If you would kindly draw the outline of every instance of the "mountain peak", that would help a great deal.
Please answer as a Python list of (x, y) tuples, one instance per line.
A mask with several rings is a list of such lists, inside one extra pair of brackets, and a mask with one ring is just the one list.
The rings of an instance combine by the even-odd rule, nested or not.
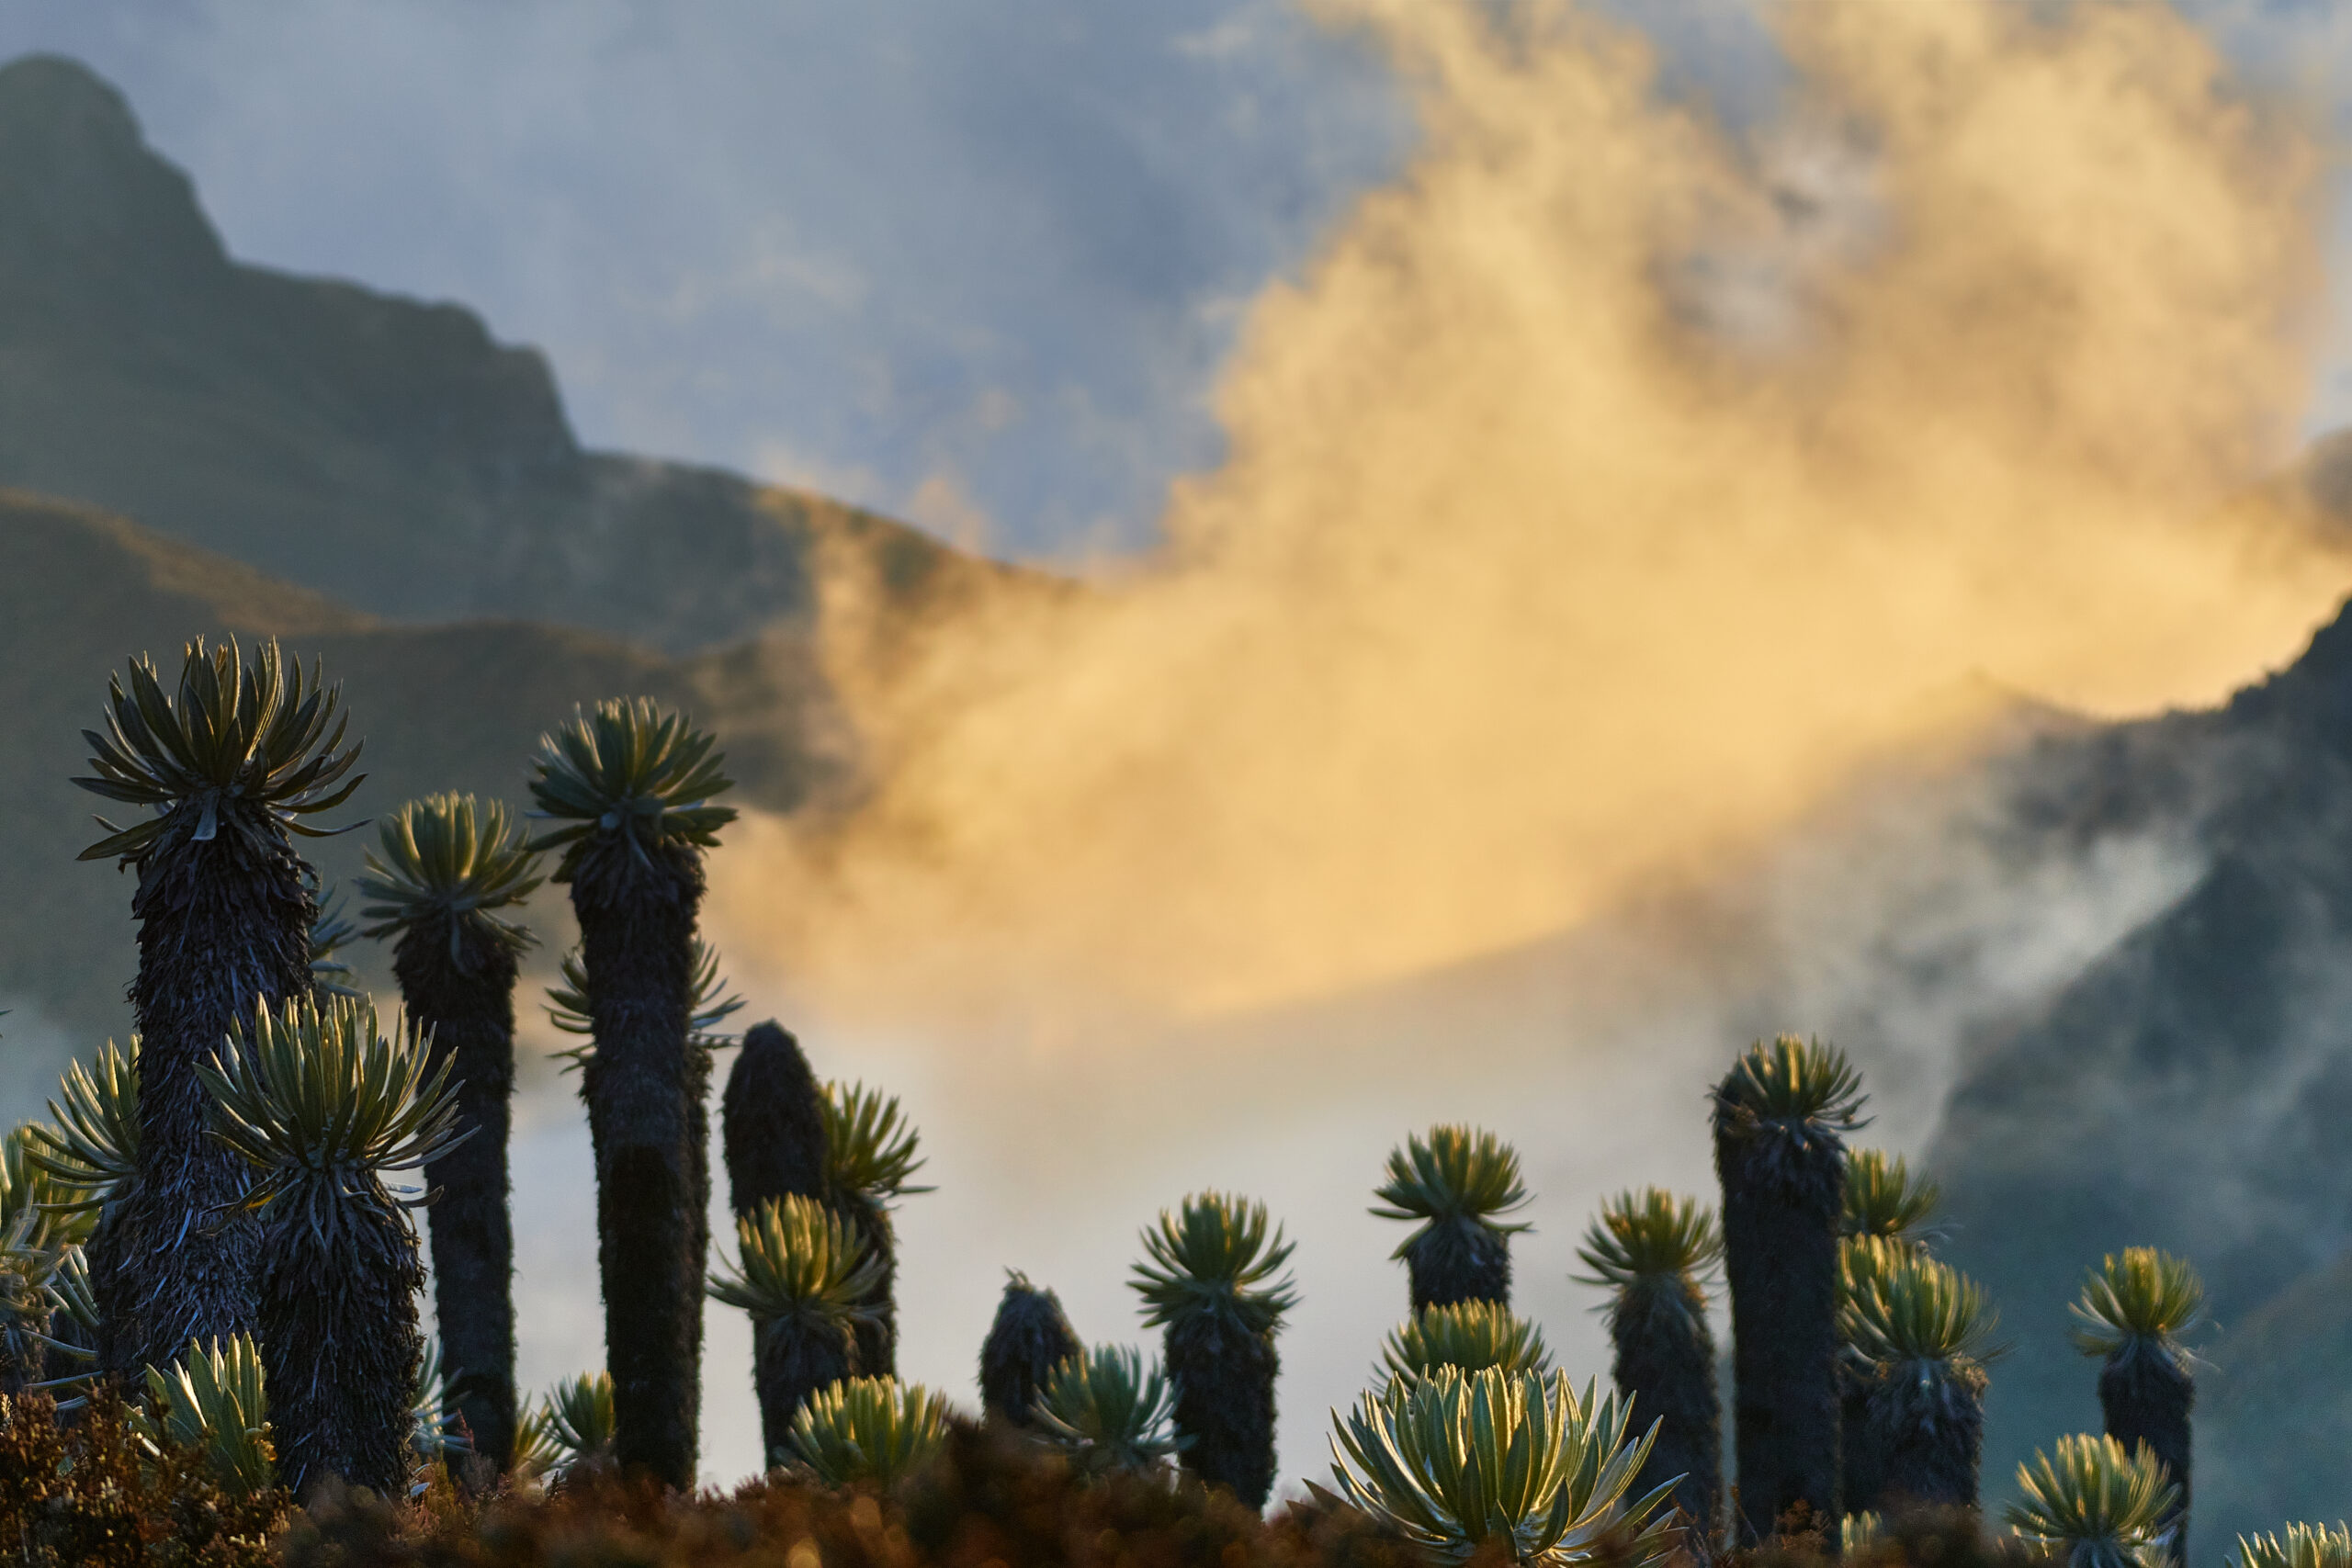
[(17, 271), (68, 252), (78, 261), (105, 264), (130, 256), (180, 266), (223, 267), (227, 261), (220, 238), (203, 215), (187, 175), (149, 149), (128, 103), (117, 89), (76, 61), (36, 53), (0, 65), (0, 265)]

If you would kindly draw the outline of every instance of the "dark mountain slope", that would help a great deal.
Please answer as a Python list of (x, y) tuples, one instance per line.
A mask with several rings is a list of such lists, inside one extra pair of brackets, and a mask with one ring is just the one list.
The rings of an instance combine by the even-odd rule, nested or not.
[[(2199, 1479), (2192, 1554), (2212, 1562), (2232, 1531), (2276, 1526), (2263, 1501), (2288, 1495), (2352, 1497), (2352, 1451), (2301, 1444), (2294, 1424), (2248, 1416), (2277, 1405), (2278, 1387), (2299, 1384), (2313, 1413), (2352, 1402), (2351, 1302), (2312, 1293), (2310, 1282), (2338, 1268), (2352, 1227), (2352, 613), (2322, 630), (2300, 661), (2211, 714), (2182, 715), (2046, 743), (2019, 768), (2018, 830), (2089, 836), (2185, 818), (2206, 860), (2195, 885), (2030, 1015), (1972, 1052), (1932, 1156), (1957, 1224), (1951, 1257), (1993, 1287), (2018, 1349), (1995, 1376), (1987, 1472), (2005, 1481), (2017, 1459), (2062, 1432), (2098, 1428), (2094, 1367), (2067, 1346), (2065, 1305), (2100, 1254), (2132, 1245), (2157, 1245), (2190, 1256), (2206, 1274), (2217, 1319), (2199, 1440), (2215, 1472)], [(2301, 1358), (2311, 1375), (2280, 1382), (2284, 1367)]]
[(563, 621), (678, 652), (809, 625), (818, 551), (888, 552), (895, 573), (981, 570), (915, 531), (825, 501), (708, 469), (582, 451), (571, 434), (547, 364), (536, 351), (495, 344), (473, 312), (233, 263), (183, 174), (147, 148), (121, 96), (74, 62), (31, 56), (0, 67), (0, 484), (82, 500), (373, 613), (413, 621), (485, 615)]
[[(800, 738), (825, 728), (812, 710), (822, 702), (803, 651), (788, 646), (746, 646), (695, 660), (673, 660), (592, 633), (503, 621), (424, 627), (390, 625), (100, 513), (0, 491), (0, 783), (12, 803), (0, 832), (0, 1005), (34, 1003), (45, 1016), (93, 1036), (125, 1027), (121, 995), (133, 962), (128, 910), (131, 884), (107, 865), (74, 863), (105, 804), (67, 782), (86, 770), (81, 731), (100, 722), (108, 676), (142, 650), (173, 676), (184, 641), (194, 635), (273, 636), (341, 683), (368, 775), (343, 820), (356, 820), (417, 793), (453, 787), (520, 800), (537, 735), (583, 702), (643, 693), (688, 708), (719, 731), (744, 802), (787, 810), (824, 772)], [(355, 870), (364, 834), (314, 843), (311, 852), (331, 880)]]

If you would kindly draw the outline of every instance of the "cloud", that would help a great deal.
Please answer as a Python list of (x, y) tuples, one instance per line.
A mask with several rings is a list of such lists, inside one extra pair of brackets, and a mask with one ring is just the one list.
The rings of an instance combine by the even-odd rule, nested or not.
[(901, 1008), (1082, 1007), (1089, 997), (1187, 1012), (1251, 1006), (1382, 981), (1558, 931), (1636, 886), (1769, 835), (1870, 758), (1973, 723), (1972, 678), (2106, 714), (2210, 699), (2291, 652), (2343, 591), (2347, 562), (2285, 518), (2223, 508), (2290, 453), (2312, 375), (2326, 216), (2318, 127), (2241, 90), (2203, 36), (2163, 10), (2089, 4), (2051, 17), (1998, 5), (1789, 8), (1776, 25), (1795, 83), (1772, 118), (1737, 126), (1657, 93), (1644, 38), (1571, 7), (1329, 0), (1320, 14), (1379, 45), (1415, 94), (1426, 142), (1397, 180), (1357, 204), (1301, 276), (1259, 297), (1216, 400), (1229, 457), (1174, 493), (1162, 553), (1079, 595), (981, 597), (876, 662), (844, 637), (833, 670), (873, 768), (870, 790), (845, 817), (795, 827), (758, 880), (800, 890), (766, 928), (821, 994)]

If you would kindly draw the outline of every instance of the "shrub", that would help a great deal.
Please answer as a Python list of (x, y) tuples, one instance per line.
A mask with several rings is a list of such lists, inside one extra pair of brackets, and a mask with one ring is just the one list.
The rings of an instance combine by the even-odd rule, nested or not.
[(264, 1568), (277, 1560), (272, 1542), (286, 1517), (288, 1499), (279, 1490), (224, 1484), (200, 1448), (164, 1434), (159, 1443), (142, 1440), (119, 1399), (102, 1388), (70, 1427), (58, 1423), (54, 1403), (40, 1394), (0, 1398), (0, 1537), (12, 1544), (14, 1561), (44, 1568), (77, 1568), (84, 1564), (173, 1564), (191, 1568)]

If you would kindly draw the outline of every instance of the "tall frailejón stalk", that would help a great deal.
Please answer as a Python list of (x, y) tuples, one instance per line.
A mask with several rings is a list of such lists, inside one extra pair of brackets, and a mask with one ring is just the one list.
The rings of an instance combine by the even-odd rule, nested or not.
[[(1933, 1179), (1913, 1172), (1905, 1159), (1867, 1148), (1849, 1151), (1841, 1224), (1840, 1311), (1859, 1293), (1860, 1283), (1883, 1276), (1897, 1261), (1924, 1255), (1941, 1233), (1934, 1219), (1941, 1193)], [(1845, 1512), (1849, 1516), (1880, 1510), (1886, 1483), (1887, 1449), (1868, 1436), (1876, 1363), (1841, 1333), (1840, 1375), (1842, 1490)]]
[(895, 1232), (889, 1211), (901, 1197), (933, 1190), (909, 1179), (924, 1163), (918, 1154), (919, 1134), (902, 1114), (897, 1099), (860, 1085), (828, 1084), (822, 1104), (826, 1134), (825, 1203), (852, 1224), (870, 1250), (878, 1269), (867, 1314), (858, 1321), (857, 1335), (861, 1377), (896, 1376)]
[(1388, 1156), (1387, 1179), (1374, 1192), (1384, 1204), (1370, 1211), (1379, 1217), (1421, 1222), (1392, 1256), (1408, 1262), (1413, 1312), (1481, 1299), (1508, 1306), (1510, 1288), (1510, 1235), (1532, 1228), (1524, 1223), (1502, 1223), (1495, 1217), (1523, 1206), (1530, 1199), (1521, 1180), (1519, 1155), (1492, 1134), (1457, 1125), (1440, 1125)]
[(171, 1361), (193, 1339), (224, 1339), (252, 1327), (256, 1245), (252, 1226), (232, 1218), (247, 1180), (238, 1159), (206, 1134), (207, 1096), (196, 1074), (257, 1003), (309, 995), (314, 875), (293, 850), (292, 836), (324, 836), (307, 820), (343, 803), (362, 780), (349, 774), (359, 747), (343, 748), (346, 719), (337, 714), (338, 692), (265, 642), (246, 660), (232, 640), (211, 646), (188, 644), (175, 690), (167, 692), (154, 665), (142, 656), (110, 683), (105, 733), (86, 732), (94, 774), (76, 784), (151, 814), (125, 829), (99, 818), (107, 835), (81, 854), (136, 868), (140, 964), (130, 994), (142, 1049), (138, 1179), (105, 1217), (91, 1251), (106, 1365), (126, 1375)]
[(1022, 1427), (1037, 1426), (1036, 1404), (1062, 1363), (1084, 1349), (1054, 1291), (1036, 1289), (1023, 1272), (1012, 1271), (979, 1355), (979, 1379), (985, 1418)]
[(1844, 1202), (1845, 1135), (1860, 1125), (1860, 1076), (1835, 1047), (1784, 1036), (1748, 1049), (1713, 1092), (1713, 1121), (1734, 1333), (1736, 1452), (1741, 1516), (1750, 1534), (1770, 1537), (1781, 1517), (1803, 1503), (1825, 1527), (1842, 1513), (1838, 1305), (1839, 1223)]
[(795, 1037), (772, 1020), (748, 1029), (729, 1074), (722, 1101), (721, 1134), (731, 1209), (739, 1220), (753, 1213), (764, 1203), (795, 1195), (821, 1199), (825, 1192), (827, 1139), (824, 1095)]
[(449, 1397), (469, 1430), (474, 1452), (502, 1474), (510, 1465), (517, 1414), (508, 1156), (514, 1065), (514, 991), (520, 955), (533, 940), (525, 929), (500, 915), (540, 886), (537, 863), (503, 805), (466, 795), (438, 795), (404, 804), (379, 825), (380, 848), (367, 854), (368, 875), (359, 881), (370, 938), (394, 938), (393, 965), (412, 1024), (429, 1037), (435, 1062), (449, 1065), (463, 1139), (425, 1170), (426, 1181), (440, 1196), (427, 1211), (436, 1312)]
[(707, 1242), (707, 1154), (695, 1145), (708, 1062), (690, 1034), (695, 980), (695, 923), (705, 885), (701, 853), (735, 813), (710, 801), (729, 787), (709, 736), (645, 699), (606, 702), (545, 738), (531, 788), (541, 816), (558, 824), (532, 847), (564, 850), (554, 879), (569, 886), (582, 936), (583, 976), (594, 1043), (582, 1066), (598, 1183), (599, 1263), (606, 1311), (606, 1347), (618, 1424), (617, 1461), (679, 1489), (693, 1486), (697, 1466), (702, 1291)]
[(1714, 1343), (1708, 1321), (1704, 1280), (1721, 1262), (1724, 1243), (1713, 1211), (1692, 1200), (1651, 1188), (1620, 1194), (1605, 1202), (1578, 1252), (1591, 1274), (1582, 1280), (1613, 1292), (1608, 1309), (1615, 1387), (1642, 1417), (1658, 1422), (1655, 1442), (1632, 1489), (1639, 1494), (1673, 1481), (1675, 1505), (1702, 1537), (1712, 1537), (1720, 1520), (1722, 1499), (1720, 1406)]
[(2086, 1276), (2081, 1296), (2069, 1309), (2080, 1325), (2073, 1337), (2082, 1353), (2103, 1360), (2098, 1387), (2107, 1435), (2132, 1451), (2145, 1443), (2177, 1489), (2160, 1522), (2159, 1536), (2176, 1562), (2185, 1562), (2191, 1482), (2191, 1417), (2195, 1394), (2192, 1357), (2182, 1339), (2204, 1319), (2205, 1290), (2195, 1268), (2185, 1259), (2148, 1247), (2134, 1247), (2109, 1257)]
[(1860, 1272), (1840, 1310), (1840, 1337), (1860, 1362), (1866, 1416), (1859, 1434), (1849, 1427), (1846, 1435), (1875, 1449), (1882, 1496), (1868, 1499), (1871, 1508), (1905, 1504), (1974, 1508), (1978, 1506), (1987, 1362), (1999, 1352), (1990, 1340), (1998, 1318), (1980, 1287), (1947, 1266), (1917, 1252), (1894, 1254), (1883, 1269)]
[(329, 1474), (389, 1497), (400, 1495), (408, 1477), (413, 1402), (424, 1345), (415, 1303), (424, 1280), (417, 1236), (406, 1210), (425, 1199), (422, 1189), (395, 1192), (386, 1173), (417, 1169), (443, 1157), (462, 1134), (447, 1058), (432, 1068), (427, 1046), (404, 1029), (382, 1033), (371, 1004), (340, 997), (322, 1004), (304, 996), (276, 1011), (261, 1004), (200, 1076), (212, 1099), (209, 1131), (256, 1174), (241, 1205), (258, 1216), (261, 1254), (258, 1328), (283, 1478), (299, 1497)]
[(714, 1273), (707, 1285), (711, 1298), (747, 1312), (754, 1329), (755, 1388), (761, 1409), (766, 1463), (771, 1468), (789, 1462), (794, 1419), (812, 1393), (859, 1374), (855, 1327), (871, 1314), (879, 1265), (854, 1226), (811, 1199), (796, 1195), (764, 1202), (753, 1214), (737, 1220), (739, 1267), (731, 1272)]
[(1275, 1464), (1275, 1383), (1280, 1366), (1274, 1340), (1283, 1316), (1296, 1301), (1291, 1280), (1276, 1277), (1293, 1250), (1277, 1228), (1270, 1237), (1266, 1208), (1254, 1201), (1210, 1192), (1189, 1196), (1174, 1214), (1165, 1211), (1142, 1236), (1148, 1260), (1134, 1266), (1131, 1285), (1147, 1303), (1146, 1325), (1164, 1327), (1164, 1362), (1177, 1391), (1174, 1426), (1184, 1441), (1183, 1466), (1204, 1482), (1227, 1487), (1250, 1507), (1262, 1507), (1272, 1489)]

